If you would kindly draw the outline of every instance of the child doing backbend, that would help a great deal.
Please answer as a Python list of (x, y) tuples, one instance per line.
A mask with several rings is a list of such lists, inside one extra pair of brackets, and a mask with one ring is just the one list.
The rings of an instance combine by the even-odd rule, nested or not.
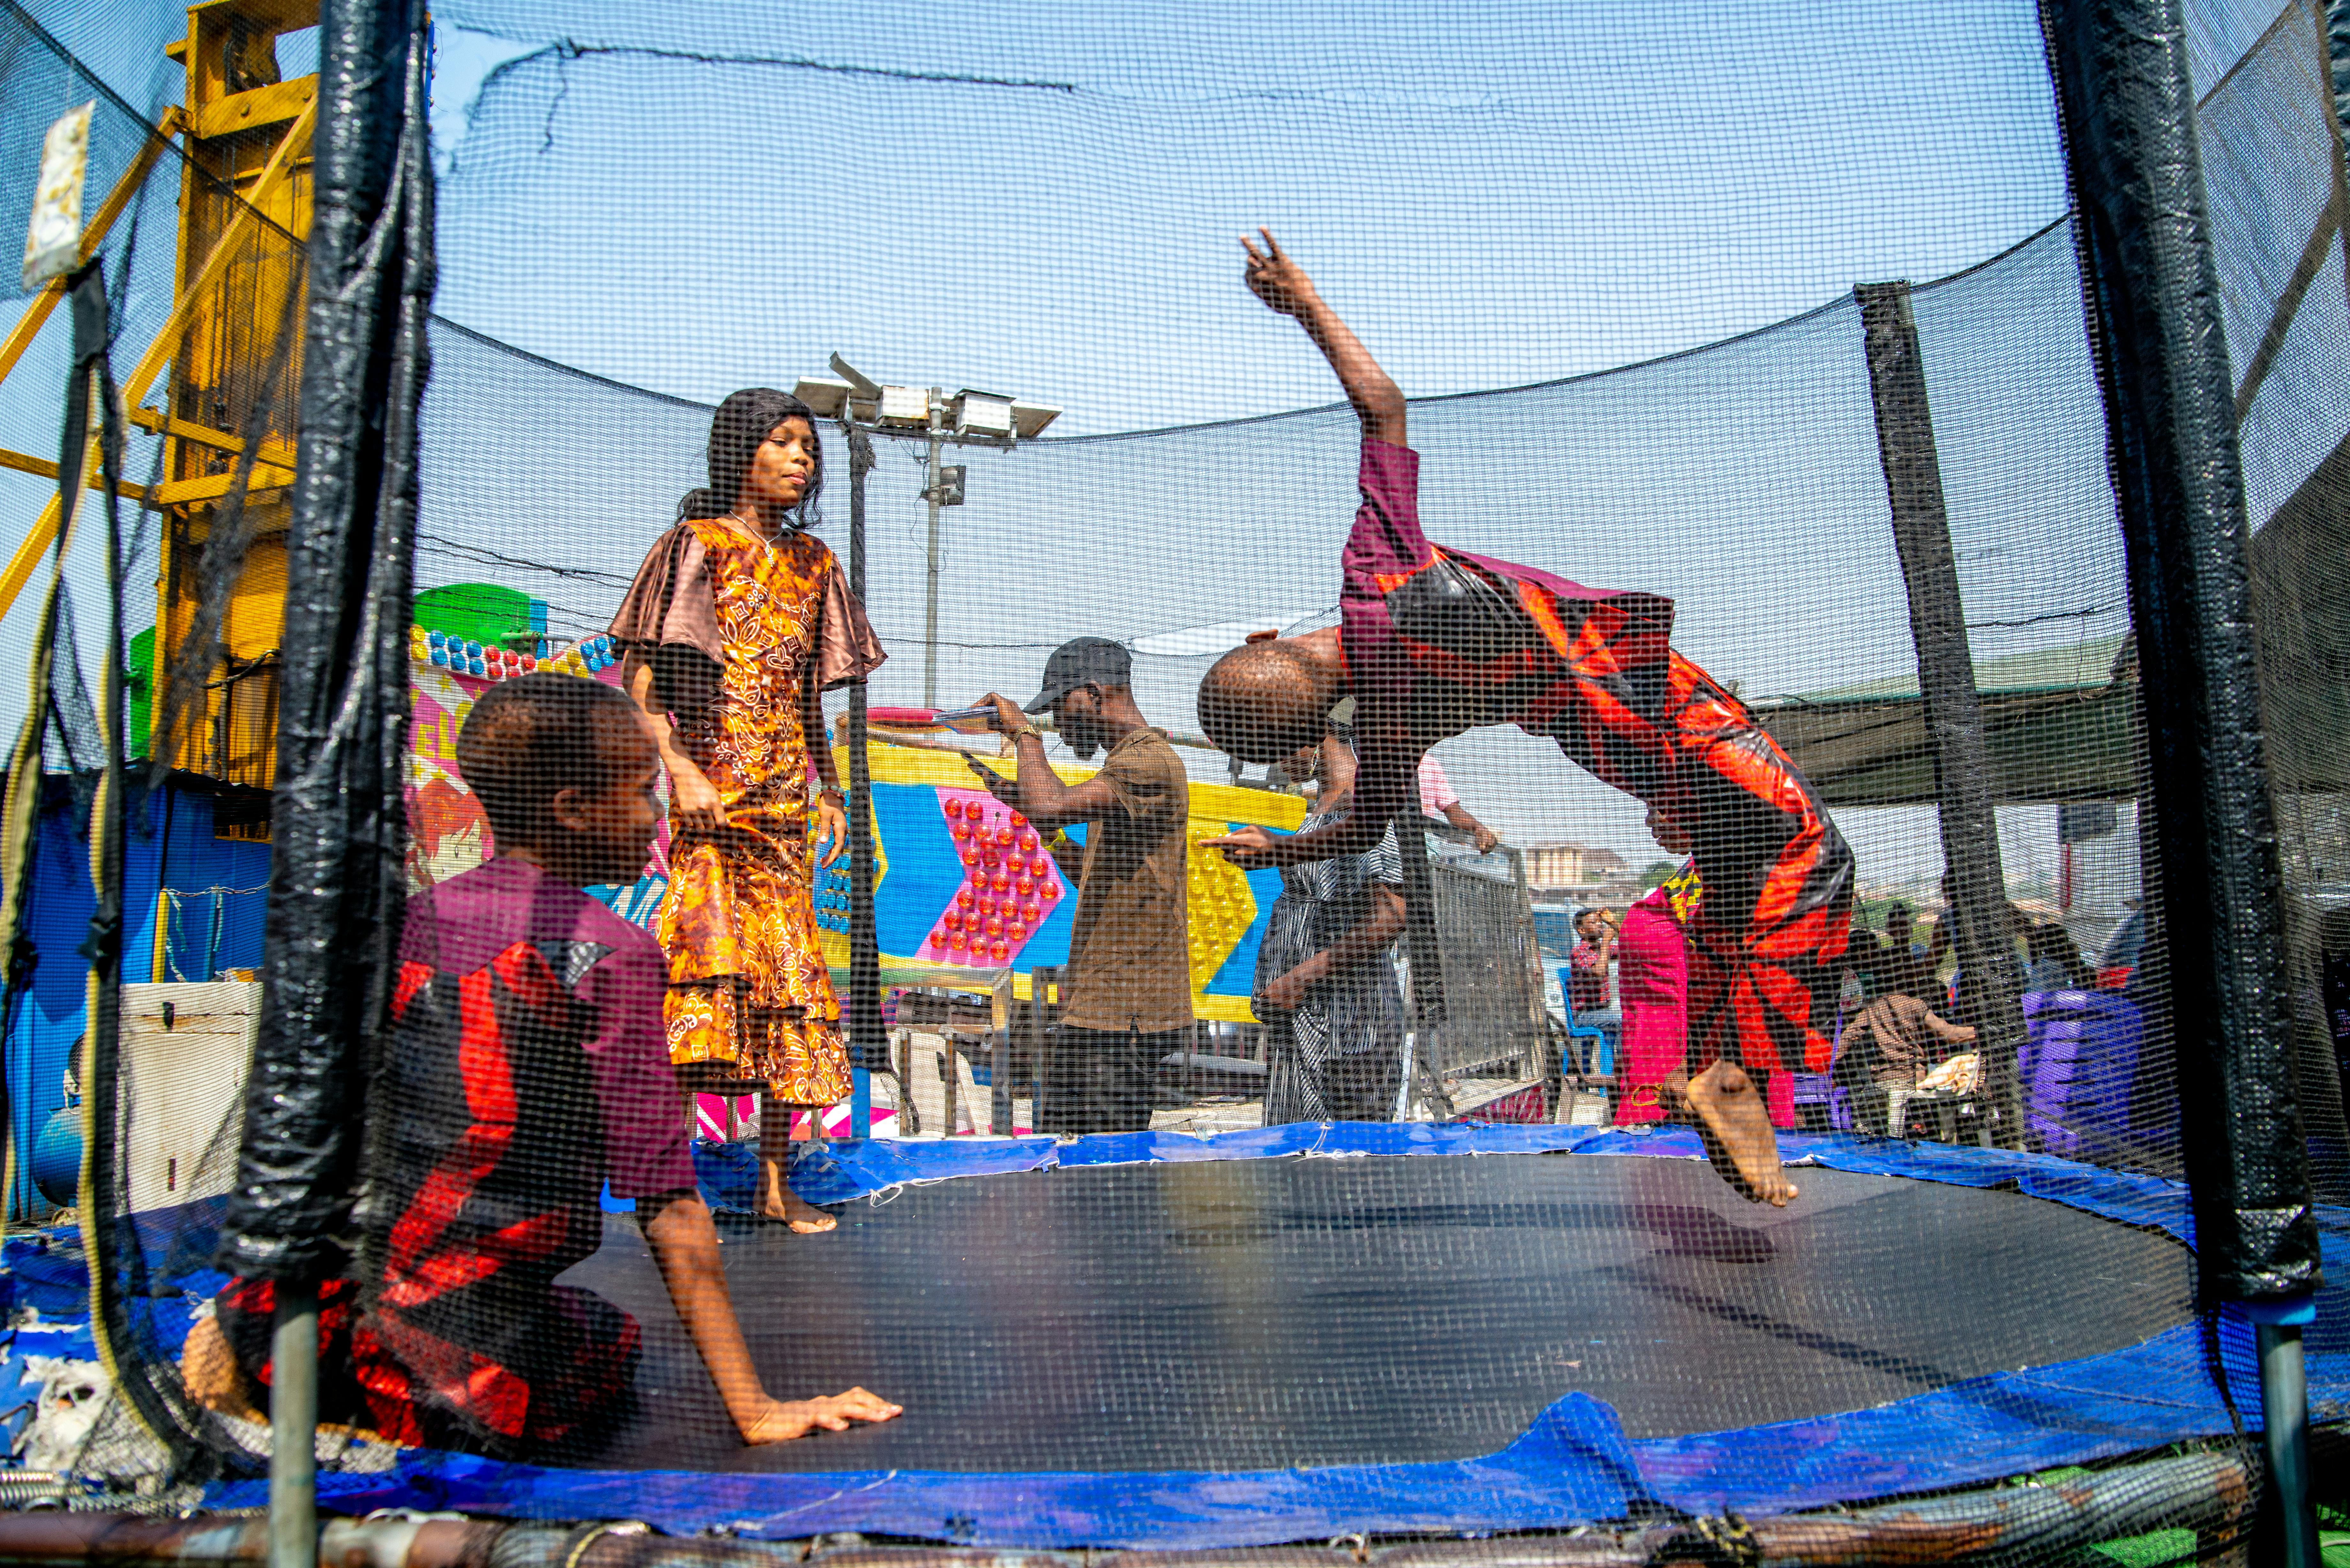
[(1796, 1194), (1781, 1167), (1765, 1099), (1772, 1074), (1828, 1065), (1828, 1042), (1812, 1022), (1813, 991), (1845, 946), (1851, 903), (1852, 856), (1802, 774), (1729, 691), (1669, 647), (1673, 604), (1657, 595), (1590, 589), (1539, 570), (1435, 546), (1421, 535), (1417, 508), (1418, 454), (1408, 447), (1403, 395), (1268, 234), (1262, 253), (1245, 238), (1247, 286), (1273, 310), (1295, 317), (1331, 364), (1362, 424), (1361, 504), (1343, 553), (1342, 624), (1292, 639), (1261, 632), (1214, 665), (1199, 690), (1200, 722), (1217, 744), (1248, 762), (1273, 763), (1316, 736), (1332, 704), (1352, 693), (1361, 764), (1354, 811), (1344, 820), (1286, 838), (1250, 826), (1208, 843), (1248, 868), (1364, 852), (1413, 797), (1417, 763), (1430, 745), (1478, 724), (1509, 722), (1553, 739), (1581, 766), (1648, 804), (1655, 817), (1690, 844), (1704, 894), (1689, 925), (1688, 1062), (1662, 1085), (1669, 1110), (1695, 1123), (1717, 1168), (1748, 1198), (1783, 1206)]

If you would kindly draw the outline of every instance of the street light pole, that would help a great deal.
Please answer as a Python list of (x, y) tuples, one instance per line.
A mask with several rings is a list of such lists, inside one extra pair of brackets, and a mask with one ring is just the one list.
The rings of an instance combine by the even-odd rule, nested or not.
[(947, 409), (941, 388), (932, 387), (928, 393), (929, 432), (925, 493), (928, 502), (927, 584), (925, 626), (924, 707), (937, 710), (938, 614), (941, 564), (941, 462), (943, 448)]
[[(845, 726), (848, 764), (847, 821), (850, 874), (848, 1027), (852, 1070), (851, 1137), (870, 1137), (871, 1102), (870, 1076), (874, 1064), (886, 1059), (886, 1043), (881, 1023), (878, 936), (873, 898), (876, 867), (868, 739), (868, 698), (866, 683), (861, 678), (849, 688)], [(863, 603), (867, 587), (866, 480), (876, 460), (868, 433), (844, 414), (841, 423), (850, 456), (850, 590)]]

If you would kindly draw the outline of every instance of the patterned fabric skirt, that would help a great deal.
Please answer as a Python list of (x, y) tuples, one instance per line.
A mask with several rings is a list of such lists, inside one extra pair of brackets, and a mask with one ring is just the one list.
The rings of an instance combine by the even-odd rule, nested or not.
[(848, 1096), (851, 1081), (838, 1007), (821, 948), (811, 899), (811, 853), (804, 818), (781, 810), (756, 813), (737, 809), (727, 830), (715, 836), (681, 831), (671, 845), (671, 882), (656, 919), (655, 934), (669, 960), (670, 982), (664, 1003), (667, 1042), (682, 1081), (694, 1085), (756, 1081), (779, 1103), (829, 1106)]

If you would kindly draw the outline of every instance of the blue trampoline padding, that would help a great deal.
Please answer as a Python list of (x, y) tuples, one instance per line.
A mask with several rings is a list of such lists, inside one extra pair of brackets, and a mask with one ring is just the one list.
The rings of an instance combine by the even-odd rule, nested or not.
[[(867, 1472), (768, 1475), (560, 1471), (442, 1454), (416, 1453), (387, 1475), (318, 1475), (320, 1506), (351, 1514), (395, 1506), (547, 1519), (633, 1518), (680, 1536), (715, 1526), (741, 1537), (779, 1540), (844, 1531), (910, 1536), (975, 1547), (1070, 1547), (1097, 1543), (1171, 1549), (1260, 1544), (1348, 1533), (1453, 1532), (1472, 1518), (1488, 1529), (1559, 1528), (1627, 1514), (1642, 1488), (1614, 1410), (1587, 1396), (1571, 1394), (1545, 1410), (1527, 1431), (1496, 1456), (1442, 1463), (1178, 1474)], [(207, 1491), (208, 1507), (258, 1507), (266, 1501), (265, 1481), (217, 1484)]]
[[(962, 1473), (908, 1471), (772, 1475), (559, 1470), (416, 1450), (384, 1476), (320, 1475), (321, 1503), (347, 1513), (399, 1506), (536, 1519), (638, 1518), (679, 1535), (714, 1527), (772, 1539), (855, 1530), (981, 1546), (1209, 1548), (1317, 1539), (1351, 1532), (1469, 1533), (1547, 1528), (1619, 1518), (1640, 1501), (1694, 1512), (1773, 1512), (1960, 1486), (2227, 1433), (2230, 1420), (2206, 1368), (2196, 1326), (2189, 1324), (2107, 1355), (1967, 1380), (1884, 1407), (1737, 1430), (1627, 1442), (1611, 1408), (1581, 1394), (1560, 1399), (1500, 1454), (1461, 1461), (1251, 1472)], [(1008, 1172), (1168, 1160), (1540, 1153), (1702, 1158), (1695, 1136), (1680, 1129), (1642, 1135), (1599, 1128), (1461, 1123), (1292, 1125), (1215, 1136), (1140, 1133), (1055, 1139), (852, 1142), (795, 1150), (793, 1188), (814, 1202), (842, 1202), (917, 1182)], [(1789, 1163), (1974, 1187), (2002, 1187), (2192, 1241), (2185, 1189), (2175, 1182), (2018, 1152), (1846, 1136), (1784, 1136)], [(2303, 1341), (2313, 1417), (2350, 1419), (2350, 1210), (2318, 1210), (2327, 1279)], [(2220, 1315), (2221, 1354), (2241, 1421), (2257, 1430), (2260, 1404), (2251, 1325), (2232, 1308)], [(707, 1188), (740, 1178), (754, 1158), (745, 1146), (696, 1146)], [(208, 1507), (259, 1506), (262, 1482), (213, 1485)]]

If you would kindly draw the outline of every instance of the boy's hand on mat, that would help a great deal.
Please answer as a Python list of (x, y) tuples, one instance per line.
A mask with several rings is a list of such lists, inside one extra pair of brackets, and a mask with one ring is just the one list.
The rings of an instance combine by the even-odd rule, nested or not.
[(858, 1386), (837, 1396), (800, 1401), (778, 1401), (771, 1398), (747, 1420), (738, 1420), (738, 1428), (745, 1443), (754, 1446), (795, 1439), (819, 1428), (835, 1431), (847, 1430), (854, 1421), (879, 1422), (893, 1419), (903, 1410)]
[(1266, 249), (1262, 254), (1245, 234), (1241, 240), (1247, 255), (1243, 278), (1252, 291), (1271, 308), (1282, 314), (1295, 315), (1314, 297), (1314, 286), (1302, 268), (1285, 255), (1266, 228), (1258, 230)]

